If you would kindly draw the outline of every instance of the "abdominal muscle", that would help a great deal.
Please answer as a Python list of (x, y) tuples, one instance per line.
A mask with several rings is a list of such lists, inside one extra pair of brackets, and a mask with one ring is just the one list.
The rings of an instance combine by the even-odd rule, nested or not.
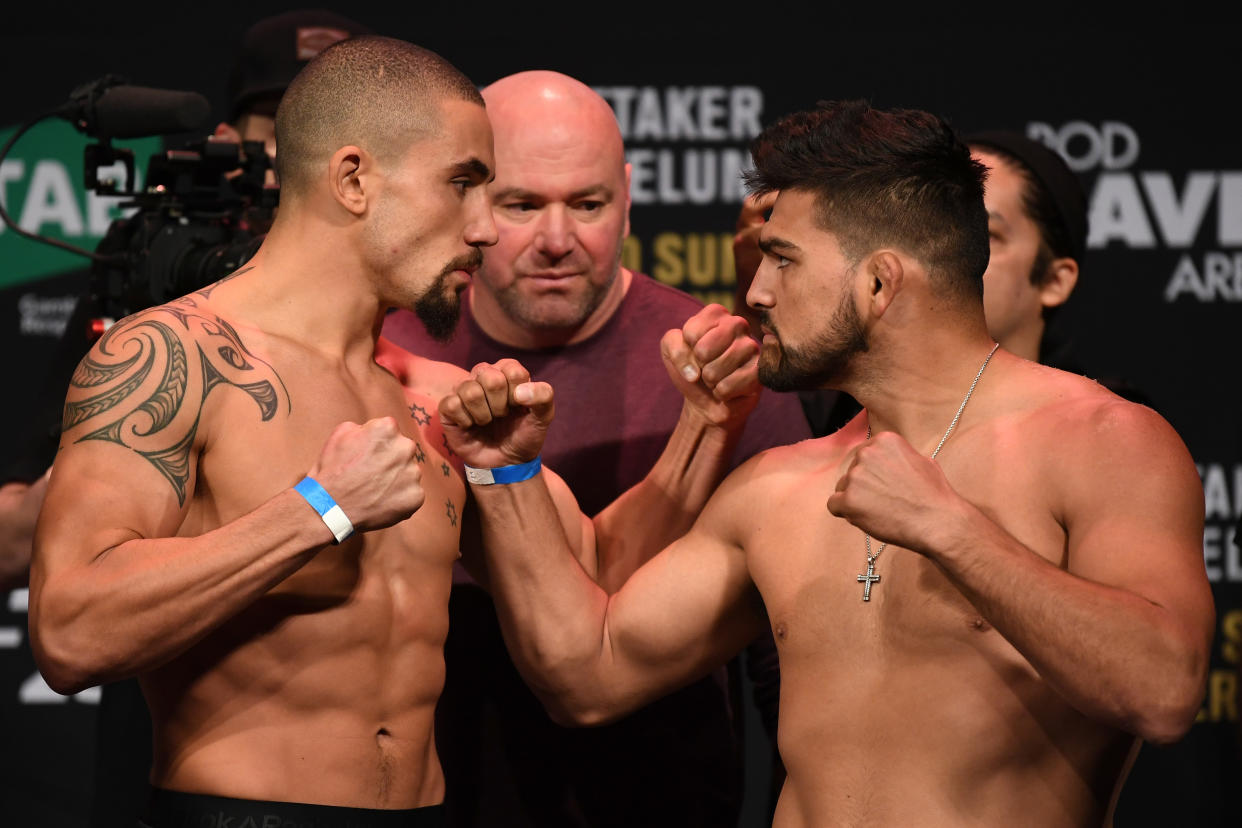
[(167, 789), (229, 797), (380, 809), (414, 808), (442, 802), (444, 784), (434, 747), (433, 714), (444, 679), (443, 646), (447, 630), (447, 602), (452, 557), (423, 560), (393, 544), (385, 547), (382, 532), (366, 534), (367, 550), (332, 547), (178, 659), (142, 679), (151, 710), (155, 734), (153, 784)]
[(1125, 769), (1133, 738), (1094, 724), (1061, 700), (999, 635), (993, 631), (913, 652), (897, 653), (891, 642), (858, 640), (856, 657), (800, 659), (782, 654), (780, 751), (788, 773), (774, 827), (861, 825), (1101, 825)]

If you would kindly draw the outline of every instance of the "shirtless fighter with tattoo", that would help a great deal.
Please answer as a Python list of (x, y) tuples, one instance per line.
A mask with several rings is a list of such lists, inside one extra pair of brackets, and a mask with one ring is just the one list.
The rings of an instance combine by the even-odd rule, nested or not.
[(686, 536), (659, 553), (610, 598), (595, 586), (567, 552), (556, 554), (556, 523), (545, 493), (525, 484), (476, 493), (490, 532), (513, 533), (544, 522), (545, 540), (487, 558), (510, 644), (527, 679), (562, 720), (601, 722), (706, 672), (771, 624), (778, 647), (782, 677), (778, 742), (788, 775), (774, 818), (779, 828), (840, 825), (1101, 825), (1110, 822), (1110, 809), (1139, 741), (1172, 742), (1189, 729), (1202, 699), (1214, 611), (1200, 549), (1204, 505), (1196, 470), (1179, 436), (1159, 416), (1087, 380), (998, 351), (985, 326), (981, 279), (988, 262), (988, 221), (983, 202), (984, 169), (941, 119), (920, 111), (877, 111), (860, 102), (837, 102), (793, 114), (768, 128), (754, 143), (753, 190), (779, 193), (759, 241), (764, 257), (747, 297), (763, 327), (759, 379), (771, 388), (834, 387), (853, 395), (865, 409), (835, 435), (762, 452), (729, 475)]
[[(282, 204), (276, 222), (249, 267), (214, 285), (120, 321), (91, 351), (74, 375), (65, 407), (64, 434), (39, 525), (31, 580), (30, 621), (35, 654), (49, 684), (62, 693), (137, 674), (151, 710), (154, 729), (153, 796), (143, 824), (438, 825), (443, 781), (433, 742), (433, 710), (441, 688), (451, 568), (481, 537), (463, 478), (463, 462), (502, 482), (520, 462), (510, 444), (535, 451), (551, 412), (550, 391), (510, 361), (472, 371), (405, 355), (400, 381), (374, 358), (382, 319), (392, 306), (413, 307), (432, 331), (452, 330), (460, 292), (496, 233), (486, 192), (494, 164), (491, 128), (477, 88), (454, 67), (427, 50), (389, 38), (361, 37), (335, 44), (306, 66), (288, 89), (276, 117)], [(537, 474), (534, 485), (551, 485), (582, 565), (592, 570), (596, 526), (606, 544), (611, 520), (643, 524), (657, 550), (684, 532), (727, 466), (728, 452), (758, 393), (756, 343), (744, 335), (745, 323), (717, 306), (701, 312), (662, 342), (670, 373), (687, 397), (686, 412), (656, 470), (593, 523), (582, 516), (555, 475)], [(436, 408), (446, 396), (462, 415), (443, 427)], [(530, 409), (494, 395), (511, 387), (529, 394)], [(701, 371), (692, 383), (679, 373), (688, 364)]]

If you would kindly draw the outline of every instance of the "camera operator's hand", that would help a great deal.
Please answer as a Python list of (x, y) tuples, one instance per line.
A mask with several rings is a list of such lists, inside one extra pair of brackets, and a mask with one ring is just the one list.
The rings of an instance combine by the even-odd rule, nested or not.
[(35, 525), (47, 490), (50, 467), (47, 472), (32, 483), (13, 481), (0, 485), (0, 592), (25, 586), (28, 581)]
[[(239, 145), (240, 160), (243, 164), (246, 160), (244, 147), (246, 142), (263, 142), (270, 161), (274, 163), (276, 148), (274, 118), (250, 113), (245, 119), (242, 130), (227, 122), (220, 122), (209, 139), (215, 141), (225, 141)], [(274, 169), (268, 168), (265, 178), (265, 187), (277, 187)], [(235, 177), (241, 174), (241, 166), (236, 172), (230, 173), (228, 177)]]

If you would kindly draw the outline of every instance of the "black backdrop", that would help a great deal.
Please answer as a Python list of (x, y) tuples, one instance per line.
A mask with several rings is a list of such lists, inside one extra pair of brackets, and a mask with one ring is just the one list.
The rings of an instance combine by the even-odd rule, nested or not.
[[(1052, 11), (1039, 20), (1009, 12), (966, 19), (886, 3), (882, 10), (806, 13), (778, 5), (745, 11), (540, 6), (538, 15), (473, 8), (438, 10), (357, 0), (335, 8), (383, 33), (405, 38), (441, 52), (481, 85), (514, 71), (541, 67), (567, 72), (598, 88), (616, 108), (635, 169), (633, 227), (626, 262), (705, 299), (729, 301), (732, 278), (728, 244), (740, 197), (735, 173), (755, 128), (820, 98), (863, 97), (882, 107), (909, 106), (940, 112), (962, 130), (1012, 127), (1051, 141), (1070, 158), (1091, 198), (1092, 233), (1079, 287), (1059, 322), (1091, 376), (1122, 376), (1141, 388), (1183, 437), (1200, 468), (1206, 497), (1205, 562), (1217, 600), (1218, 632), (1204, 710), (1188, 738), (1170, 749), (1144, 748), (1119, 807), (1118, 825), (1242, 825), (1238, 747), (1238, 648), (1242, 640), (1242, 558), (1234, 528), (1242, 514), (1242, 397), (1237, 370), (1242, 273), (1242, 155), (1238, 148), (1238, 20), (1181, 6), (1150, 25), (1125, 13)], [(225, 117), (225, 76), (232, 49), (249, 23), (290, 4), (232, 1), (190, 5), (120, 4), (90, 11), (52, 6), (8, 16), (0, 38), (5, 93), (0, 98), (0, 129), (6, 130), (59, 103), (80, 83), (113, 72), (141, 85), (201, 91), (212, 101), (215, 121)], [(0, 603), (0, 811), (5, 825), (80, 825), (90, 778), (96, 693), (65, 699), (47, 691), (35, 673), (26, 640), (25, 593), (17, 590)], [(24, 405), (41, 381), (67, 302), (84, 287), (81, 275), (25, 279), (19, 240), (0, 230), (0, 333), (6, 365), (4, 434), (15, 435)], [(0, 171), (10, 213), (33, 186), (34, 162)], [(756, 783), (751, 782), (745, 825), (758, 825)], [(14, 153), (37, 157), (43, 148), (22, 142)]]

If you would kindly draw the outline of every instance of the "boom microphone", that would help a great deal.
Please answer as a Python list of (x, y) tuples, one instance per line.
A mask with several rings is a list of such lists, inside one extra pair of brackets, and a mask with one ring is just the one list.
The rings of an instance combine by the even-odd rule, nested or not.
[(79, 130), (94, 138), (137, 138), (198, 130), (204, 125), (210, 114), (210, 103), (200, 93), (128, 85), (115, 76), (109, 76), (76, 89), (71, 100), (57, 111), (58, 115), (72, 121)]

